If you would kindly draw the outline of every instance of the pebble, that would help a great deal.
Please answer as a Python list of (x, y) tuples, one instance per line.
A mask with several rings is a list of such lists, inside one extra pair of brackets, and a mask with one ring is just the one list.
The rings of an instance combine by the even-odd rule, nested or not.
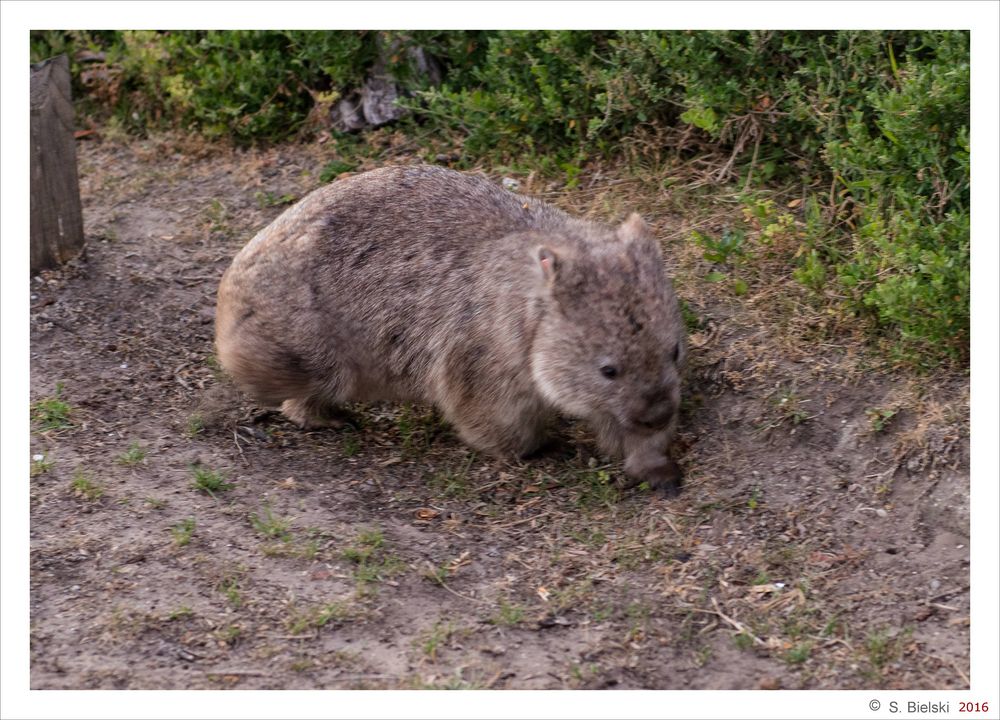
[(79, 585), (74, 585), (70, 587), (71, 592), (77, 592), (81, 589)]

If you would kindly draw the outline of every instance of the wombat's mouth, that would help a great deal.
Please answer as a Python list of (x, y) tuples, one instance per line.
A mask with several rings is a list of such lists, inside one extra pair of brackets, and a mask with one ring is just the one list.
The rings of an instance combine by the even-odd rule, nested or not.
[(663, 403), (649, 408), (642, 413), (630, 419), (628, 424), (634, 429), (641, 431), (655, 431), (668, 427), (675, 416), (675, 407), (671, 404)]

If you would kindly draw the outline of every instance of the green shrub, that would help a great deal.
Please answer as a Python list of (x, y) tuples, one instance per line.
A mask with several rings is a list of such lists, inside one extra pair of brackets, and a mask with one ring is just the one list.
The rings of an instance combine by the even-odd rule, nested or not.
[[(844, 308), (861, 316), (900, 358), (925, 364), (968, 360), (969, 328), (969, 33), (964, 31), (333, 31), (32, 31), (32, 60), (65, 51), (72, 56), (75, 90), (93, 112), (111, 113), (126, 128), (180, 127), (244, 143), (281, 140), (311, 130), (310, 113), (320, 116), (344, 92), (359, 85), (384, 47), (390, 69), (413, 94), (404, 101), (428, 130), (461, 136), (466, 161), (515, 162), (564, 177), (569, 188), (579, 181), (586, 158), (620, 154), (623, 140), (647, 127), (679, 127), (730, 154), (732, 178), (750, 193), (765, 182), (800, 183), (805, 201), (797, 212), (757, 218), (767, 243), (777, 239), (798, 244), (785, 258), (789, 274), (818, 298), (846, 297)], [(446, 71), (442, 86), (430, 88), (413, 72), (405, 49), (415, 43), (437, 57)], [(703, 245), (718, 263), (737, 258), (736, 247)], [(327, 166), (324, 176), (335, 177), (339, 167)]]

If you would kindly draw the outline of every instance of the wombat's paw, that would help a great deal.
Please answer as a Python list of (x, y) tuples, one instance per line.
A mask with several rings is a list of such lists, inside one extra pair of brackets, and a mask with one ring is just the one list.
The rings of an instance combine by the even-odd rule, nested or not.
[(332, 407), (325, 407), (321, 413), (316, 411), (311, 403), (298, 399), (289, 399), (282, 402), (281, 411), (289, 420), (303, 429), (333, 428), (338, 430), (348, 426), (356, 426), (353, 415), (349, 412), (340, 408)]
[(671, 498), (679, 495), (682, 487), (683, 479), (683, 474), (679, 466), (674, 460), (667, 458), (663, 464), (650, 470), (641, 477), (627, 476), (620, 485), (621, 489), (625, 490), (633, 488), (644, 483), (653, 491), (665, 498)]

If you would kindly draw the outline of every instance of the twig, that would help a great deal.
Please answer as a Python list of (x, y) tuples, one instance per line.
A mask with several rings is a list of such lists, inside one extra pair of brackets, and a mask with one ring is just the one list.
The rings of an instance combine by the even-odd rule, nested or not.
[(723, 613), (719, 607), (717, 600), (713, 596), (712, 603), (715, 609), (711, 610), (702, 608), (691, 608), (695, 611), (715, 615), (725, 621), (738, 631), (750, 637), (754, 643), (763, 646), (767, 646), (764, 641), (749, 631), (745, 625)]
[(449, 586), (441, 579), (435, 577), (435, 580), (438, 584), (449, 592), (460, 598), (470, 601), (485, 605), (488, 604), (486, 601), (470, 596), (465, 595), (456, 591)]
[(531, 516), (507, 523), (501, 524), (488, 525), (485, 527), (494, 528), (508, 528), (552, 514), (550, 511), (544, 511)]
[(927, 603), (933, 603), (938, 600), (948, 596), (968, 591), (970, 588), (968, 585), (963, 587), (954, 588), (947, 591), (941, 592), (927, 599)]

